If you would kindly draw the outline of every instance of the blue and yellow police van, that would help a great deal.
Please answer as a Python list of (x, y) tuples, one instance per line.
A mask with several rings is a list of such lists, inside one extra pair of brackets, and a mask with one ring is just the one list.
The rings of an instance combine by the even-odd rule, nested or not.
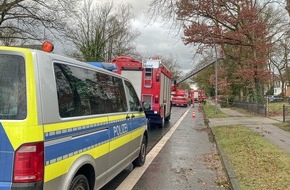
[[(130, 81), (115, 73), (63, 56), (38, 50), (15, 47), (0, 46), (0, 186), (0, 190), (68, 190), (81, 189), (88, 190), (99, 189), (112, 179), (132, 162), (136, 166), (142, 166), (145, 161), (148, 136), (147, 129), (147, 121), (136, 93)], [(44, 47), (53, 47), (47, 43)]]

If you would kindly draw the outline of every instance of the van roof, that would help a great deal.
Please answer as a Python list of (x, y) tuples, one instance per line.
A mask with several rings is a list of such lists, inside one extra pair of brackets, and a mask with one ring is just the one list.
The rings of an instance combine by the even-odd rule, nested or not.
[(0, 46), (0, 51), (2, 50), (11, 51), (28, 52), (26, 51), (33, 53), (50, 57), (52, 61), (53, 60), (56, 60), (61, 62), (65, 62), (74, 64), (76, 66), (80, 66), (85, 67), (107, 73), (111, 75), (114, 75), (128, 80), (130, 80), (125, 77), (116, 73), (109, 71), (105, 69), (93, 66), (85, 62), (83, 62), (67, 56), (54, 53), (49, 53), (41, 50), (28, 48), (20, 47), (4, 46)]

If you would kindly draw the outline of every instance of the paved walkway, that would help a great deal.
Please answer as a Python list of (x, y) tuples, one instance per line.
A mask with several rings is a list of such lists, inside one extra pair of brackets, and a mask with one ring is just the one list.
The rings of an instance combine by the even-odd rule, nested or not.
[(281, 148), (286, 151), (290, 154), (290, 133), (279, 128), (272, 124), (278, 123), (282, 122), (275, 119), (274, 119), (263, 117), (254, 117), (244, 114), (238, 112), (238, 111), (228, 108), (220, 108), (221, 111), (229, 115), (229, 117), (227, 118), (213, 118), (209, 119), (210, 125), (212, 127), (216, 126), (235, 125), (243, 125), (250, 128), (254, 131), (260, 133), (263, 137), (267, 139), (274, 144), (278, 145)]
[[(220, 186), (215, 182), (220, 178), (222, 170), (220, 169), (223, 167), (215, 168), (218, 166), (222, 166), (218, 159), (214, 159), (216, 148), (213, 142), (211, 142), (208, 136), (207, 127), (204, 123), (202, 112), (198, 111), (198, 106), (188, 108), (188, 113), (183, 115), (180, 120), (175, 123), (174, 125), (159, 142), (149, 153), (145, 165), (150, 164), (145, 172), (135, 185), (133, 190), (211, 190), (221, 190), (226, 188)], [(156, 148), (161, 147), (160, 142), (164, 141), (164, 139), (168, 139), (160, 151), (156, 156), (153, 161), (149, 164), (149, 154), (154, 153)], [(193, 112), (195, 112), (196, 116), (195, 118), (191, 117)], [(136, 172), (143, 167), (134, 169)], [(187, 108), (179, 108), (183, 110)], [(126, 190), (129, 189), (124, 186)]]
[[(285, 131), (274, 125), (275, 123), (279, 123), (283, 122), (279, 119), (253, 116), (241, 113), (233, 109), (227, 108), (218, 108), (225, 113), (230, 117), (226, 118), (209, 118), (209, 126), (212, 127), (220, 126), (235, 125), (242, 125), (248, 127), (254, 131), (261, 134), (261, 136), (268, 140), (290, 154), (290, 132)], [(237, 180), (233, 171), (222, 149), (217, 145), (225, 168), (227, 172), (228, 179), (230, 180), (231, 185), (233, 190), (240, 190)], [(213, 102), (208, 102), (211, 103)]]

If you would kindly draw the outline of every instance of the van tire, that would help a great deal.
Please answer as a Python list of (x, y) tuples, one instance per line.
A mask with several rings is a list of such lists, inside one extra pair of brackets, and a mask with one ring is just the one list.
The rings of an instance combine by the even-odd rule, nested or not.
[(143, 136), (142, 142), (140, 150), (139, 155), (133, 162), (133, 164), (136, 168), (136, 166), (139, 167), (143, 165), (144, 165), (146, 158), (147, 150), (146, 152), (147, 144), (147, 140), (145, 136)]
[(69, 189), (72, 190), (90, 190), (89, 183), (87, 179), (84, 175), (78, 175), (75, 177), (74, 178), (71, 184)]

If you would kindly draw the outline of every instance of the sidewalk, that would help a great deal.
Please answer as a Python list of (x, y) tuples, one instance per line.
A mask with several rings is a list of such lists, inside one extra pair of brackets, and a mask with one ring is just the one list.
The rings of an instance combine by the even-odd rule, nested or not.
[(220, 108), (221, 111), (229, 115), (229, 117), (227, 118), (211, 118), (209, 119), (210, 125), (211, 127), (229, 125), (243, 125), (250, 128), (254, 131), (260, 133), (263, 137), (267, 139), (274, 144), (275, 144), (290, 154), (290, 133), (277, 127), (273, 124), (277, 123), (281, 123), (282, 122), (275, 119), (274, 119), (263, 117), (250, 117), (245, 114), (239, 113), (239, 112), (229, 108)]
[[(223, 112), (230, 116), (227, 118), (209, 118), (209, 126), (212, 127), (220, 126), (235, 125), (242, 125), (250, 128), (255, 132), (259, 133), (263, 137), (279, 147), (290, 154), (290, 133), (277, 127), (273, 124), (277, 123), (281, 123), (281, 121), (274, 119), (264, 117), (260, 117), (250, 116), (229, 108), (218, 108)], [(226, 157), (222, 151), (217, 144), (219, 150), (226, 170), (228, 174), (228, 177), (234, 190), (238, 190), (240, 189), (238, 185), (235, 177), (230, 165), (229, 165)]]
[[(222, 179), (221, 182), (225, 182), (225, 175), (223, 172), (222, 162), (215, 157), (217, 151), (214, 143), (210, 141), (208, 134), (207, 127), (204, 123), (203, 115), (201, 111), (198, 111), (198, 106), (195, 107), (183, 108), (178, 109), (188, 109), (187, 115), (186, 112), (174, 125), (159, 142), (149, 153), (147, 156), (146, 164), (148, 168), (140, 167), (142, 168), (135, 168), (133, 172), (140, 173), (138, 170), (144, 169), (146, 171), (134, 186), (132, 190), (161, 190), (165, 189), (186, 190), (222, 190), (226, 188), (221, 186), (215, 181)], [(160, 152), (157, 152), (156, 157), (150, 162), (152, 156), (158, 147), (160, 147)], [(129, 189), (124, 185), (121, 189)], [(193, 112), (195, 112), (196, 117), (192, 117)], [(161, 147), (160, 141), (165, 146)], [(168, 142), (163, 142), (166, 138)]]

